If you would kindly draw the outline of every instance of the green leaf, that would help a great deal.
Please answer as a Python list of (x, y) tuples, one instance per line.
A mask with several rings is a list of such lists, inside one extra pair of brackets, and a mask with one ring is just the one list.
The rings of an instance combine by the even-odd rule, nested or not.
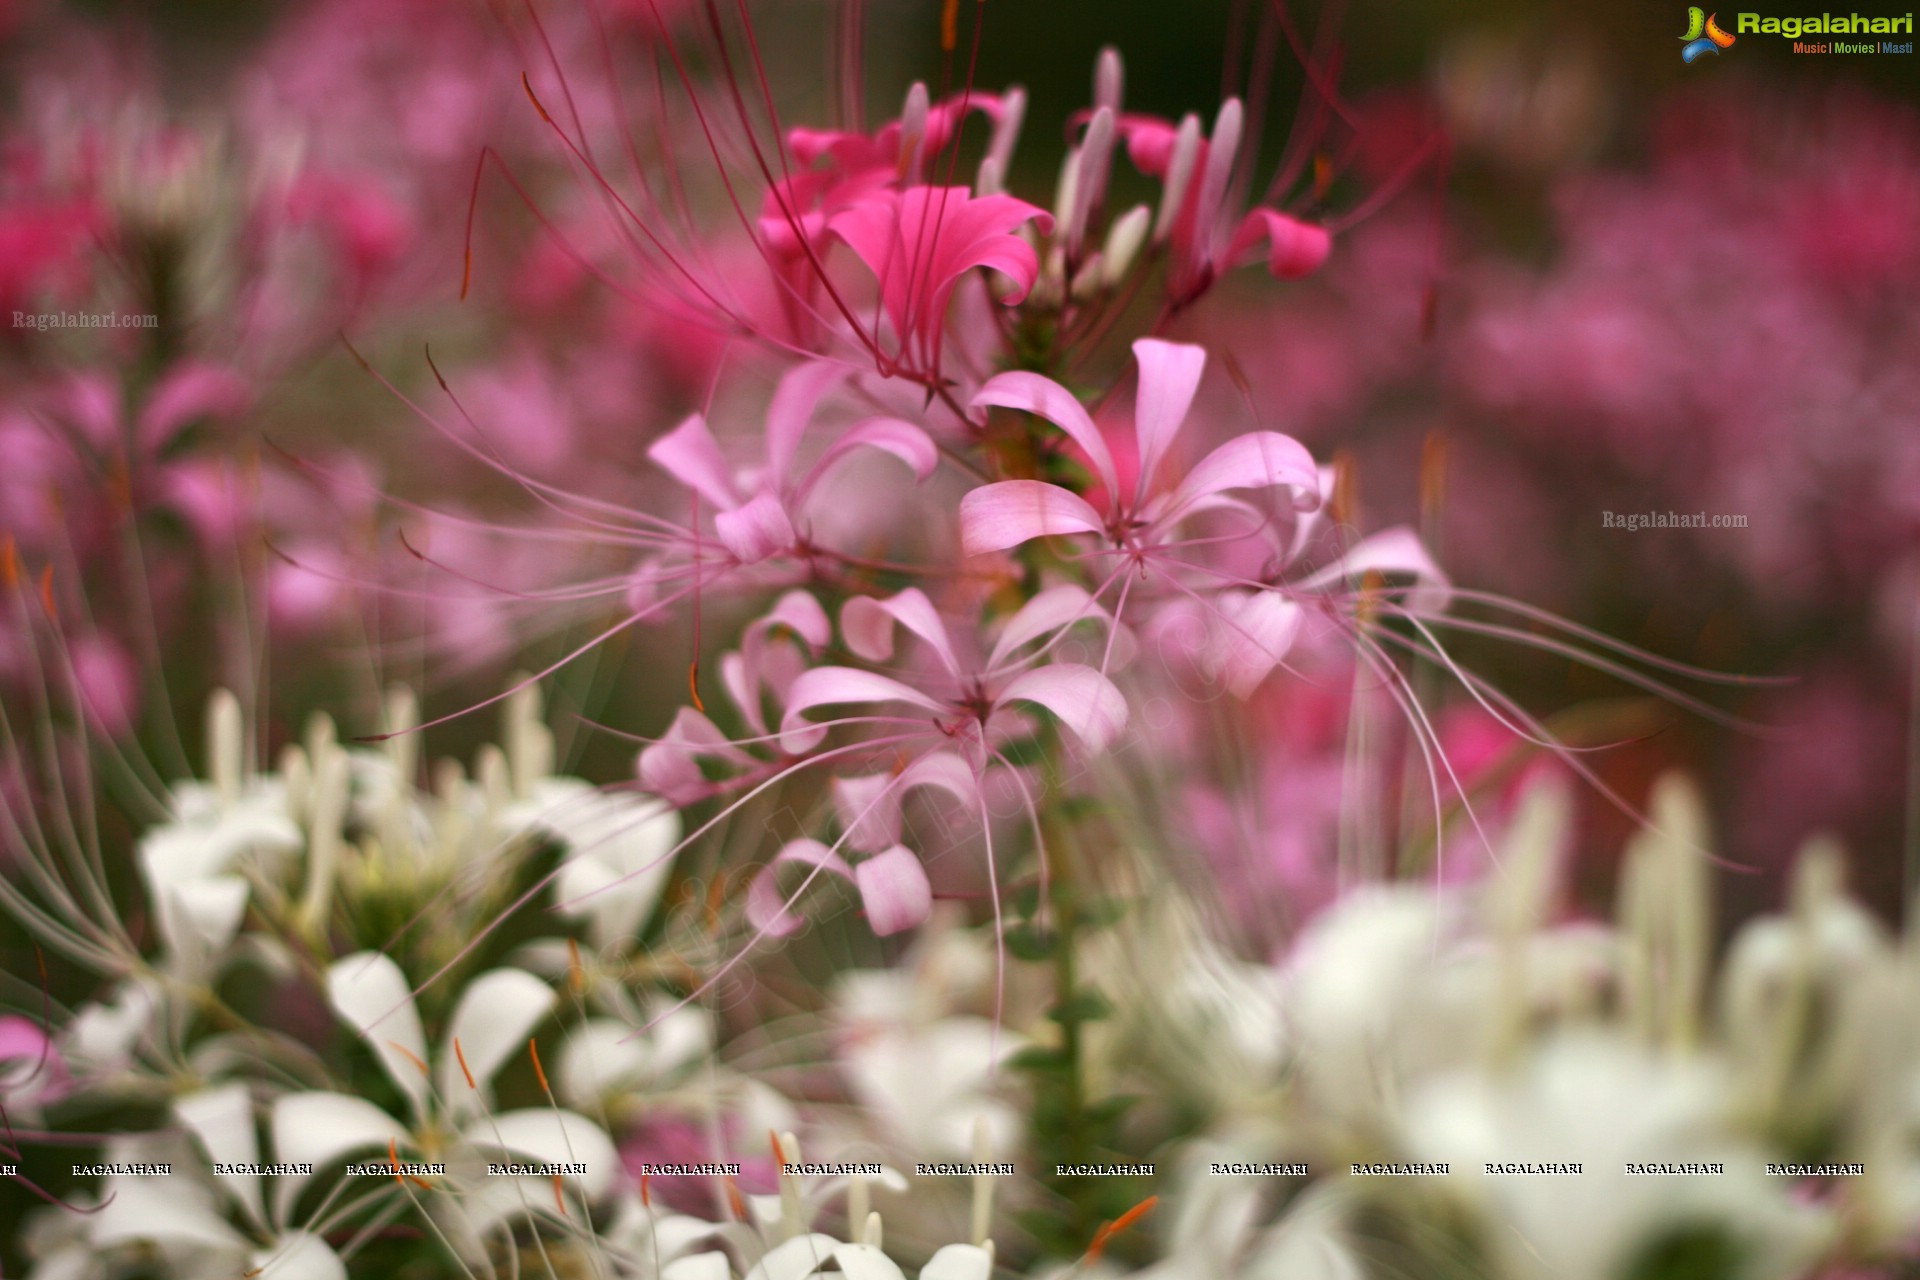
[(1049, 754), (1049, 746), (1044, 736), (1035, 734), (996, 746), (997, 753), (1011, 765), (1025, 767), (1040, 765), (1045, 762)]
[(1026, 961), (1041, 961), (1051, 958), (1055, 953), (1059, 944), (1058, 936), (1052, 930), (1029, 923), (1019, 923), (1008, 928), (1003, 935), (1007, 948), (1016, 958)]
[(1115, 1007), (1100, 993), (1089, 988), (1077, 992), (1056, 1004), (1046, 1013), (1050, 1019), (1062, 1025), (1098, 1021), (1111, 1017)]
[(1081, 903), (1077, 908), (1077, 924), (1096, 929), (1111, 926), (1123, 918), (1133, 905), (1128, 900), (1115, 898), (1092, 898)]
[(1042, 1073), (1057, 1073), (1069, 1069), (1071, 1063), (1059, 1050), (1048, 1046), (1032, 1045), (1020, 1049), (1008, 1059), (1009, 1065), (1018, 1070)]

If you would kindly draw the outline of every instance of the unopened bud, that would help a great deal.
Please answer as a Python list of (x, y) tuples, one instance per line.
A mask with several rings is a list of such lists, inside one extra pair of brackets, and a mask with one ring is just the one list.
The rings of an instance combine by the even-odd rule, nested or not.
[(1130, 271), (1141, 247), (1144, 243), (1152, 220), (1152, 212), (1145, 204), (1134, 207), (1111, 224), (1101, 257), (1103, 282), (1108, 288), (1117, 285)]
[(1156, 243), (1164, 241), (1177, 221), (1194, 174), (1201, 140), (1200, 124), (1197, 116), (1189, 113), (1180, 121), (1163, 185), (1162, 199), (1152, 236)]

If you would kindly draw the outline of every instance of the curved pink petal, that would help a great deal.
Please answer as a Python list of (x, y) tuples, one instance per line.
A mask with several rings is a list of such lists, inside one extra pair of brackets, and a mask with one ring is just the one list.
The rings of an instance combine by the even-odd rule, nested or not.
[(1040, 537), (1104, 532), (1105, 520), (1083, 499), (1061, 486), (1030, 480), (1012, 480), (987, 485), (965, 494), (960, 505), (962, 550), (967, 556), (1009, 548)]
[(1265, 240), (1268, 247), (1268, 268), (1271, 275), (1280, 279), (1301, 278), (1315, 271), (1326, 261), (1331, 251), (1331, 235), (1326, 229), (1296, 219), (1272, 209), (1257, 208), (1249, 212), (1236, 231), (1231, 243), (1230, 258), (1235, 258)]
[(72, 1091), (72, 1078), (60, 1053), (38, 1024), (27, 1018), (16, 1015), (0, 1016), (0, 1086), (7, 1090), (29, 1092), (38, 1102), (49, 1103), (58, 1101)]
[(799, 656), (793, 649), (774, 648), (776, 630), (784, 630), (797, 638), (809, 657), (815, 654), (831, 639), (831, 621), (813, 593), (797, 589), (785, 593), (768, 613), (750, 623), (743, 631), (740, 650), (722, 658), (721, 672), (732, 696), (756, 734), (767, 732), (760, 707), (764, 692), (770, 688), (781, 697), (799, 673), (795, 669)]
[(937, 713), (945, 709), (941, 703), (918, 690), (888, 677), (847, 667), (832, 666), (813, 669), (801, 675), (789, 690), (788, 703), (781, 723), (781, 749), (789, 754), (800, 754), (813, 748), (826, 734), (828, 726), (809, 723), (805, 713), (817, 707), (853, 703), (900, 701)]
[(728, 510), (739, 504), (740, 498), (732, 473), (702, 414), (691, 414), (673, 430), (653, 443), (647, 450), (647, 456), (675, 478), (719, 509)]
[(148, 449), (159, 449), (181, 429), (199, 418), (229, 416), (245, 411), (252, 398), (251, 388), (240, 376), (228, 369), (207, 363), (193, 362), (177, 366), (158, 381), (148, 396), (138, 418), (137, 429), (141, 443)]
[(887, 662), (894, 654), (893, 627), (897, 622), (930, 646), (948, 672), (957, 677), (962, 673), (944, 621), (925, 594), (917, 588), (908, 587), (894, 596), (883, 599), (861, 596), (849, 600), (841, 612), (841, 629), (849, 648), (861, 658), (874, 662)]
[(743, 565), (754, 564), (795, 545), (797, 536), (783, 503), (775, 493), (764, 491), (737, 509), (718, 513), (715, 518), (716, 533), (729, 552)]
[(1205, 367), (1206, 355), (1203, 347), (1144, 338), (1131, 345), (1139, 368), (1139, 384), (1135, 408), (1135, 428), (1139, 454), (1136, 504), (1143, 502), (1146, 494), (1153, 491), (1153, 477), (1187, 417)]
[(890, 772), (835, 777), (830, 781), (835, 811), (848, 845), (863, 852), (876, 851), (898, 842), (901, 834), (901, 808), (902, 792), (896, 775)]
[(756, 875), (748, 890), (746, 907), (748, 921), (755, 929), (777, 937), (786, 937), (798, 931), (805, 922), (787, 908), (789, 900), (799, 892), (798, 886), (792, 893), (782, 892), (778, 882), (778, 870), (783, 864), (796, 863), (810, 868), (807, 880), (812, 881), (821, 871), (851, 881), (855, 876), (844, 860), (818, 840), (800, 839), (786, 844), (769, 864)]
[(961, 805), (971, 808), (977, 800), (977, 779), (971, 766), (954, 752), (937, 751), (921, 756), (899, 772), (835, 777), (832, 784), (836, 814), (850, 846), (861, 851), (876, 851), (900, 842), (901, 810), (907, 793), (923, 787), (942, 791)]
[(938, 448), (922, 428), (899, 419), (876, 417), (857, 423), (843, 434), (820, 457), (794, 491), (796, 501), (803, 499), (834, 465), (858, 448), (874, 448), (897, 458), (911, 468), (917, 481), (925, 481), (938, 464)]
[(718, 759), (741, 767), (752, 763), (752, 758), (738, 748), (707, 716), (691, 708), (682, 708), (661, 740), (646, 747), (640, 754), (635, 768), (642, 788), (680, 807), (705, 798), (710, 788), (698, 762), (705, 758)]
[(1215, 449), (1194, 466), (1154, 516), (1161, 521), (1176, 521), (1201, 499), (1229, 490), (1280, 487), (1288, 488), (1294, 509), (1304, 511), (1317, 507), (1321, 500), (1319, 469), (1305, 447), (1291, 437), (1273, 432), (1254, 432), (1235, 438)]
[(853, 867), (853, 878), (860, 893), (869, 924), (876, 936), (890, 936), (923, 923), (932, 912), (932, 891), (927, 875), (918, 858), (903, 846), (897, 844)]
[(1020, 675), (999, 692), (998, 702), (1028, 701), (1041, 706), (1056, 715), (1092, 752), (1104, 751), (1126, 724), (1128, 709), (1123, 695), (1106, 677), (1090, 666), (1057, 663)]
[(1012, 654), (1031, 641), (1053, 634), (1079, 621), (1092, 620), (1110, 624), (1109, 614), (1095, 602), (1085, 589), (1075, 585), (1061, 585), (1042, 591), (1030, 600), (1007, 621), (996, 640), (987, 664), (988, 670), (997, 670)]
[(1311, 575), (1299, 585), (1304, 590), (1322, 590), (1337, 585), (1345, 585), (1370, 573), (1410, 579), (1412, 584), (1403, 590), (1405, 607), (1416, 613), (1440, 613), (1450, 604), (1452, 583), (1432, 559), (1416, 533), (1403, 525), (1376, 533), (1355, 544), (1336, 561)]
[(747, 627), (742, 649), (764, 638), (774, 627), (783, 628), (793, 633), (811, 650), (817, 651), (831, 640), (831, 621), (815, 595), (808, 591), (796, 589), (785, 593), (768, 613)]
[(1235, 697), (1246, 698), (1283, 661), (1299, 633), (1305, 615), (1298, 603), (1275, 591), (1228, 593), (1219, 598), (1219, 644), (1215, 659), (1226, 684)]
[(825, 360), (812, 360), (791, 371), (781, 378), (767, 410), (766, 426), (769, 475), (775, 484), (783, 484), (792, 466), (800, 441), (811, 422), (820, 400), (849, 375), (848, 366)]
[(1002, 300), (1010, 306), (1023, 299), (1039, 274), (1036, 250), (1016, 233), (1029, 220), (1050, 228), (1052, 218), (1038, 207), (1002, 194), (974, 197), (964, 188), (916, 186), (901, 190), (882, 190), (838, 213), (829, 221), (829, 231), (844, 241), (875, 276), (886, 311), (903, 340), (911, 334), (934, 337), (943, 325), (948, 301), (960, 278), (975, 268), (994, 270), (1012, 281), (1016, 289)]
[(987, 381), (968, 403), (971, 408), (990, 406), (1009, 408), (1034, 414), (1058, 426), (1086, 453), (1094, 470), (1110, 495), (1117, 499), (1119, 495), (1116, 465), (1103, 435), (1076, 397), (1059, 383), (1035, 373), (1016, 371), (997, 375)]
[(1136, 169), (1146, 177), (1165, 178), (1174, 150), (1177, 128), (1174, 123), (1161, 117), (1123, 112), (1117, 120), (1119, 131), (1126, 143), (1129, 157)]

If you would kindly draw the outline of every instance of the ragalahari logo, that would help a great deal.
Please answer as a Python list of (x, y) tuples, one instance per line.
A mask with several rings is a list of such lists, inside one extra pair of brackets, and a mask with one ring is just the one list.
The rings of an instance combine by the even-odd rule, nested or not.
[(1719, 50), (1731, 46), (1735, 41), (1735, 37), (1718, 26), (1716, 20), (1717, 14), (1709, 15), (1697, 6), (1688, 8), (1688, 28), (1681, 38), (1685, 43), (1681, 52), (1684, 61), (1690, 64), (1705, 54), (1712, 53), (1717, 55)]

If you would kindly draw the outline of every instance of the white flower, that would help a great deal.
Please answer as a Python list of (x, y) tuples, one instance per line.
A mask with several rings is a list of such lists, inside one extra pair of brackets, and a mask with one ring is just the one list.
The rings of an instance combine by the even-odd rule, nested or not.
[[(1724, 1237), (1744, 1261), (1736, 1275), (1752, 1279), (1800, 1274), (1825, 1239), (1821, 1212), (1792, 1202), (1789, 1182), (1763, 1175), (1764, 1151), (1734, 1130), (1728, 1072), (1712, 1059), (1654, 1054), (1622, 1037), (1585, 1032), (1555, 1038), (1509, 1075), (1467, 1070), (1435, 1080), (1417, 1091), (1408, 1104), (1403, 1143), (1413, 1160), (1450, 1161), (1455, 1171), (1448, 1188), (1469, 1198), (1488, 1218), (1487, 1240), (1503, 1277), (1597, 1280), (1628, 1274), (1635, 1259), (1668, 1239), (1693, 1231)], [(1579, 1177), (1481, 1176), (1485, 1162), (1580, 1162)], [(1626, 1165), (1645, 1162), (1720, 1164), (1721, 1176), (1626, 1176)]]
[[(440, 1050), (430, 1055), (408, 981), (391, 958), (364, 952), (339, 961), (328, 970), (328, 992), (336, 1012), (362, 1036), (408, 1101), (409, 1115), (405, 1123), (363, 1099), (327, 1092), (290, 1093), (275, 1101), (272, 1123), (275, 1149), (281, 1162), (327, 1165), (355, 1151), (370, 1149), (382, 1155), (404, 1149), (408, 1159), (448, 1163), (449, 1175), (476, 1173), (487, 1153), (512, 1155), (534, 1163), (583, 1164), (585, 1173), (569, 1173), (564, 1180), (590, 1201), (604, 1195), (617, 1175), (617, 1152), (599, 1125), (576, 1113), (556, 1108), (489, 1113), (488, 1085), (510, 1056), (522, 1050), (555, 1001), (553, 989), (524, 970), (498, 969), (472, 979), (453, 1011)], [(554, 1187), (542, 1178), (478, 1178), (461, 1195), (462, 1242), (477, 1248), (477, 1237), (504, 1215), (554, 1202)], [(281, 1179), (276, 1209), (282, 1211), (302, 1187), (300, 1178)]]

